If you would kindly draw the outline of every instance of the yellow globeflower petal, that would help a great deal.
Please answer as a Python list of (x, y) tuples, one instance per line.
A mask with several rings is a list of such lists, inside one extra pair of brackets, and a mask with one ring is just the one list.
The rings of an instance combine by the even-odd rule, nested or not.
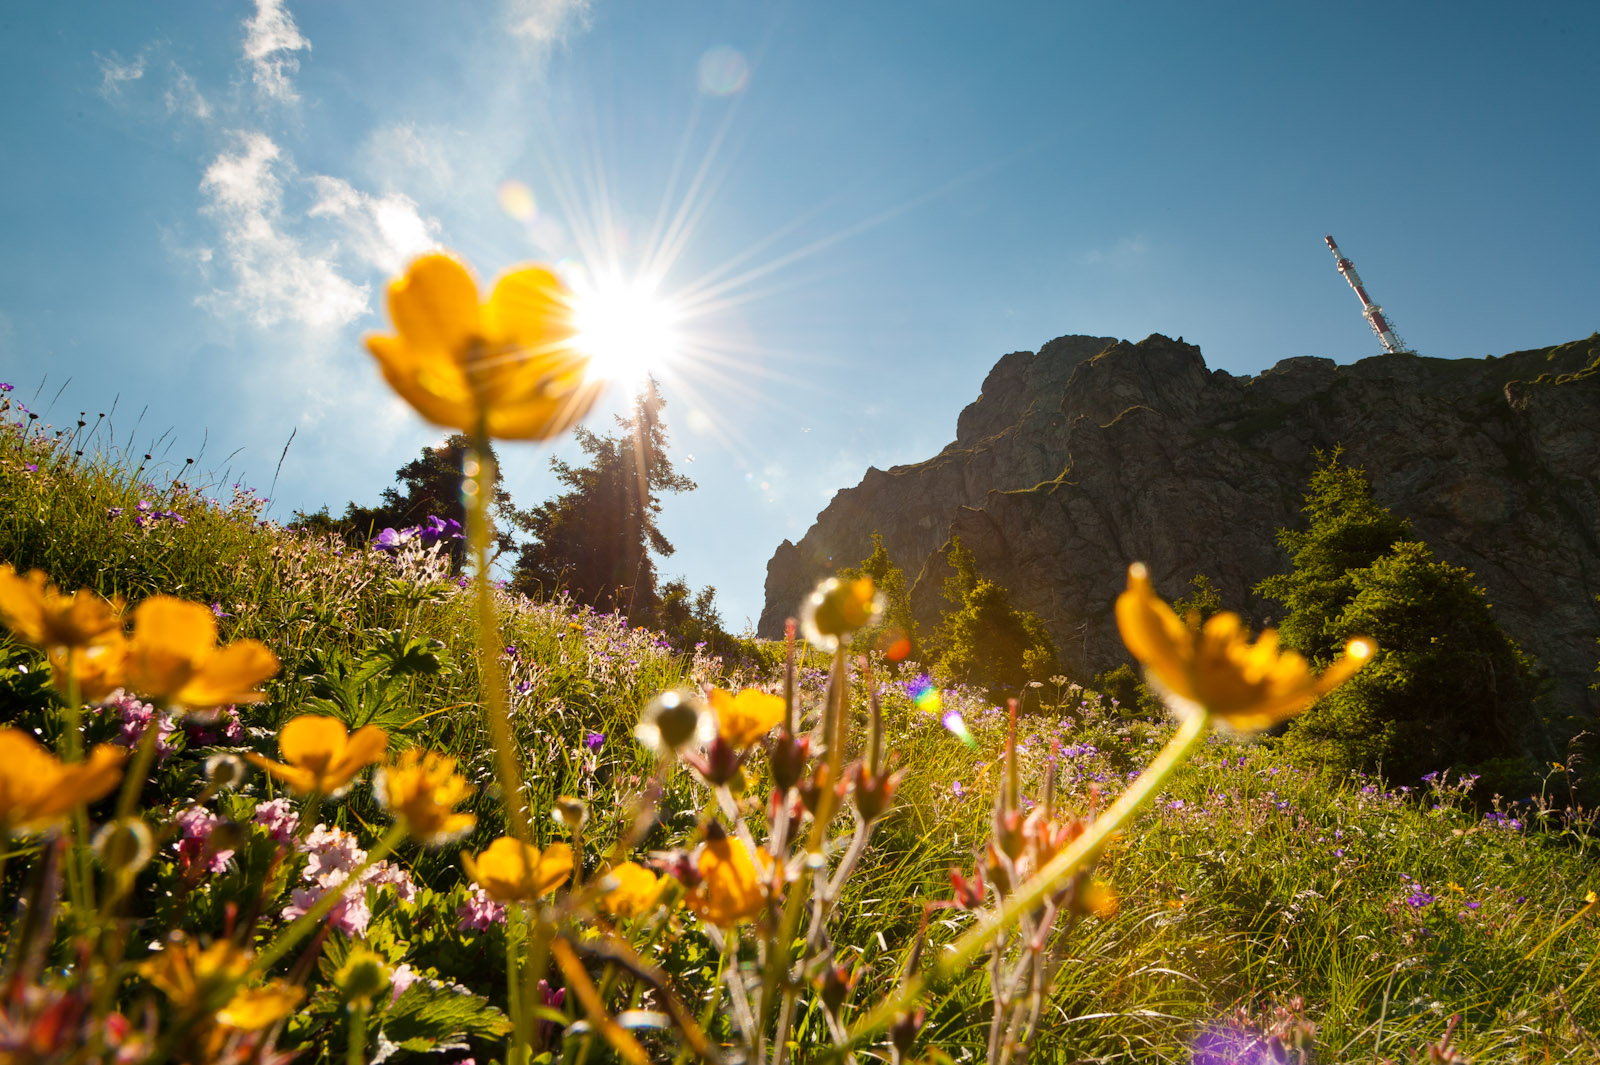
[(79, 698), (89, 703), (98, 703), (124, 685), (127, 655), (127, 643), (120, 634), (113, 634), (98, 644), (85, 648), (71, 649), (57, 646), (48, 653), (54, 686), (65, 695), (67, 691), (69, 679), (75, 679)]
[(436, 253), (421, 256), (410, 265), (405, 276), (389, 285), (388, 302), (390, 313), (402, 340), (414, 350), (432, 350), (447, 353), (457, 350), (479, 332), (478, 285), (464, 265), (451, 256)]
[(414, 748), (403, 753), (397, 762), (385, 768), (375, 789), (388, 810), (404, 822), (413, 838), (427, 845), (437, 845), (462, 837), (475, 826), (475, 815), (453, 812), (453, 807), (470, 797), (472, 789), (465, 779), (455, 773), (457, 759), (434, 752)]
[(244, 639), (230, 644), (205, 659), (189, 680), (173, 697), (173, 701), (187, 707), (202, 708), (241, 703), (262, 701), (267, 697), (255, 687), (278, 671), (279, 661), (274, 653), (258, 640)]
[(609, 870), (609, 875), (616, 880), (616, 886), (601, 897), (601, 903), (606, 910), (618, 917), (629, 918), (637, 917), (649, 912), (654, 908), (662, 888), (661, 876), (637, 863), (629, 861), (618, 865)]
[(547, 267), (531, 265), (507, 272), (498, 279), (483, 312), (484, 329), (487, 334), (527, 352), (530, 357), (537, 358), (566, 348), (576, 333), (571, 294), (566, 285)]
[(501, 277), (485, 305), (479, 307), (477, 286), (463, 265), (449, 256), (437, 254), (416, 259), (403, 278), (390, 285), (389, 304), (397, 335), (367, 337), (366, 343), (391, 387), (431, 422), (475, 434), (484, 425), (492, 437), (541, 440), (562, 433), (587, 413), (602, 387), (586, 378), (589, 357), (572, 345), (575, 335), (571, 294), (555, 273), (543, 266), (522, 267)]
[(1205, 711), (1237, 731), (1263, 730), (1298, 714), (1352, 676), (1375, 652), (1371, 641), (1357, 638), (1348, 643), (1345, 656), (1315, 677), (1303, 657), (1292, 651), (1280, 651), (1276, 631), (1266, 630), (1254, 643), (1238, 615), (1220, 612), (1201, 625), (1197, 615), (1185, 621), (1155, 595), (1144, 566), (1136, 563), (1129, 571), (1128, 589), (1116, 600), (1116, 615), (1126, 647), (1145, 667), (1150, 682), (1178, 709)]
[(388, 742), (387, 733), (369, 724), (350, 736), (343, 723), (327, 715), (298, 715), (282, 727), (279, 734), (279, 747), (285, 763), (274, 762), (254, 752), (246, 756), (250, 761), (299, 792), (332, 796), (340, 794), (364, 767), (380, 760)]
[(76, 806), (98, 800), (113, 790), (120, 780), (128, 751), (106, 745), (95, 746), (83, 763), (63, 763), (22, 730), (0, 726), (0, 837), (13, 832), (30, 832), (46, 829), (60, 821)]
[(783, 697), (748, 688), (735, 695), (723, 690), (713, 690), (708, 697), (717, 716), (719, 733), (727, 743), (736, 748), (746, 747), (759, 741), (784, 718), (785, 704)]
[(240, 990), (216, 1016), (217, 1022), (232, 1028), (248, 1031), (262, 1030), (290, 1016), (305, 996), (304, 989), (282, 980), (277, 980), (258, 988)]
[(701, 881), (689, 899), (690, 906), (704, 919), (721, 927), (729, 927), (758, 916), (766, 906), (767, 892), (759, 866), (771, 866), (771, 859), (759, 848), (754, 859), (742, 841), (734, 837), (725, 837), (703, 844), (697, 863)]
[(34, 570), (20, 577), (10, 564), (0, 564), (0, 620), (23, 642), (47, 651), (59, 648), (86, 648), (120, 635), (122, 603), (107, 601), (85, 589), (65, 595), (48, 582), (43, 571)]
[(495, 900), (501, 902), (526, 902), (553, 891), (570, 876), (573, 868), (573, 851), (564, 843), (554, 843), (543, 851), (509, 837), (499, 837), (479, 854), (461, 853), (463, 866), (470, 878)]
[(207, 709), (227, 703), (259, 701), (265, 696), (254, 688), (278, 671), (279, 662), (260, 641), (242, 640), (226, 648), (218, 648), (215, 616), (207, 606), (158, 594), (144, 601), (133, 612), (133, 634), (127, 645), (126, 682), (131, 689), (152, 700), (193, 709)]

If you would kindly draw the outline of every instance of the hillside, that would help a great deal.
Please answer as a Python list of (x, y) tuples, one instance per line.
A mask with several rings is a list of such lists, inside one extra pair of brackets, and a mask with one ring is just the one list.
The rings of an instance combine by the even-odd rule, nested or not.
[(1293, 524), (1318, 451), (1343, 446), (1348, 463), (1365, 468), (1377, 501), (1402, 517), (1447, 561), (1470, 568), (1494, 605), (1498, 621), (1547, 671), (1559, 712), (1591, 720), (1600, 710), (1600, 693), (1590, 692), (1600, 622), (1600, 370), (1600, 338), (1478, 360), (1384, 354), (1342, 367), (1325, 358), (1292, 357), (1251, 378), (1208, 369), (1198, 347), (1155, 334), (1137, 343), (1071, 335), (1000, 359), (958, 421), (955, 441), (924, 462), (868, 472), (857, 486), (840, 490), (797, 544), (784, 540), (769, 563), (760, 633), (774, 636), (799, 595), (819, 576), (870, 554), (872, 532), (880, 532), (893, 561), (916, 580), (911, 599), (921, 624), (932, 624), (942, 608), (943, 556), (953, 534), (974, 552), (981, 572), (1012, 590), (1016, 604), (1043, 617), (1071, 675), (1093, 675), (1124, 660), (1110, 610), (1127, 562), (1143, 560), (1166, 595), (1182, 595), (1191, 577), (1203, 573), (1260, 625), (1276, 606), (1252, 595), (1255, 583), (1288, 567), (1274, 533)]

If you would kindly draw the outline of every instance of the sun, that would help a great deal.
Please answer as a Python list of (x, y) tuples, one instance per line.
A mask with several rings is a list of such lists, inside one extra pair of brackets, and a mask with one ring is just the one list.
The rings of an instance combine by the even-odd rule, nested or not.
[(657, 284), (646, 279), (630, 279), (614, 276), (574, 280), (574, 321), (577, 331), (574, 344), (590, 355), (593, 375), (627, 386), (642, 383), (647, 376), (665, 368), (678, 357), (682, 345), (677, 329), (681, 316), (672, 300), (659, 294)]

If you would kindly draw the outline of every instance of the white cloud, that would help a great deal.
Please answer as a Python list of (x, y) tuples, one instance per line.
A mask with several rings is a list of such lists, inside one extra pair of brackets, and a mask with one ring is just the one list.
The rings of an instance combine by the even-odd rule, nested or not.
[(510, 31), (525, 42), (542, 48), (563, 41), (571, 29), (583, 29), (587, 27), (590, 14), (590, 0), (509, 0), (507, 11)]
[(244, 312), (260, 327), (288, 321), (319, 327), (343, 326), (367, 311), (370, 289), (343, 276), (336, 265), (337, 244), (317, 250), (284, 228), (282, 169), (293, 170), (274, 141), (257, 130), (236, 134), (238, 151), (220, 153), (206, 171), (200, 187), (209, 201), (201, 210), (217, 222), (221, 239), (220, 257), (234, 284), (228, 289), (215, 289), (200, 301), (216, 310)]
[(413, 257), (437, 246), (437, 222), (421, 218), (416, 202), (399, 193), (376, 197), (358, 190), (342, 179), (316, 174), (311, 180), (317, 193), (317, 201), (308, 213), (309, 217), (334, 219), (340, 223), (353, 251), (367, 263), (385, 273), (398, 274)]
[(204, 121), (211, 117), (213, 110), (210, 104), (199, 90), (195, 80), (174, 61), (170, 66), (169, 84), (163, 96), (168, 115), (183, 114)]
[(292, 16), (283, 5), (283, 0), (256, 0), (256, 14), (245, 22), (244, 56), (252, 65), (253, 80), (259, 94), (266, 98), (283, 102), (292, 102), (298, 99), (290, 79), (298, 71), (299, 61), (294, 52), (311, 49), (311, 44), (300, 32)]
[(120, 95), (123, 84), (143, 78), (147, 59), (147, 50), (142, 50), (130, 60), (124, 61), (114, 52), (107, 56), (96, 55), (102, 76), (102, 83), (99, 91), (102, 96), (109, 100)]

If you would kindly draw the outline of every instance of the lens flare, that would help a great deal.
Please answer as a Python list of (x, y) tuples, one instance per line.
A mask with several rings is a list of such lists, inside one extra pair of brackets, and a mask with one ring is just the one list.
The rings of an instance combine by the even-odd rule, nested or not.
[(627, 385), (637, 384), (675, 359), (681, 347), (676, 327), (680, 316), (671, 301), (658, 295), (655, 284), (642, 280), (627, 281), (616, 277), (596, 280), (574, 279), (577, 346), (591, 354), (594, 372), (605, 379)]
[(701, 92), (713, 96), (726, 96), (733, 95), (743, 90), (749, 78), (749, 67), (744, 55), (738, 50), (728, 46), (720, 46), (709, 49), (701, 56), (698, 69), (698, 84)]
[(532, 191), (525, 183), (512, 179), (507, 179), (498, 186), (497, 196), (500, 207), (510, 217), (524, 223), (532, 222), (537, 215), (537, 205)]

